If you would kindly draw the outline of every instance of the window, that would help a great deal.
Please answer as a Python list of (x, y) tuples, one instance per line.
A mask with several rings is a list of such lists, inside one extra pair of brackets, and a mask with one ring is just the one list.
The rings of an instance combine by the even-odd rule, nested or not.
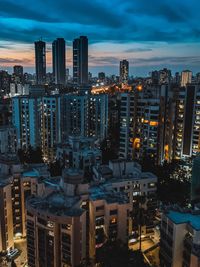
[(110, 210), (110, 215), (116, 215), (118, 212), (118, 210), (116, 209), (114, 210)]
[(103, 205), (101, 206), (96, 207), (96, 212), (104, 210), (104, 206)]

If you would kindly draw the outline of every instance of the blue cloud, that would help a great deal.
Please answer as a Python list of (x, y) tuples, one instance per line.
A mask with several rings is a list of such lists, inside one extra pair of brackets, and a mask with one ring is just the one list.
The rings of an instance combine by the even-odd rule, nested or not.
[(200, 28), (198, 11), (200, 7), (200, 2), (197, 0), (184, 1), (178, 0), (174, 0), (173, 3), (169, 0), (133, 0), (115, 0), (109, 1), (101, 0), (80, 0), (76, 1), (72, 0), (48, 0), (44, 1), (40, 0), (36, 0), (29, 4), (27, 0), (0, 0), (0, 21), (1, 33), (0, 40), (7, 40), (23, 42), (32, 42), (42, 36), (49, 42), (57, 36), (62, 36), (68, 40), (70, 40), (80, 34), (84, 34), (88, 35), (91, 43), (103, 41), (125, 42), (144, 41), (186, 42), (196, 42), (200, 41)]

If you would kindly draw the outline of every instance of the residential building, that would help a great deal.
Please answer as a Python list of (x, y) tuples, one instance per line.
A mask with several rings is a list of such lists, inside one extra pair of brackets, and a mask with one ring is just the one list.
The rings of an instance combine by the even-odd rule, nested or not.
[(195, 202), (199, 202), (200, 198), (200, 156), (198, 153), (195, 158), (193, 160), (192, 174), (191, 181), (191, 200)]
[(69, 136), (74, 134), (87, 137), (93, 137), (101, 141), (107, 136), (108, 126), (108, 97), (106, 94), (96, 95), (83, 95), (71, 94), (67, 94), (63, 96), (62, 101), (63, 118), (62, 119), (62, 131), (63, 135), (62, 140), (66, 140)]
[(35, 267), (44, 266), (42, 267), (78, 266), (85, 257), (86, 253), (85, 241), (86, 225), (86, 212), (79, 206), (80, 198), (76, 197), (69, 197), (60, 192), (54, 192), (44, 198), (38, 197), (31, 198), (28, 202), (27, 207), (27, 242), (28, 264), (31, 267)]
[[(141, 167), (139, 164), (133, 161), (123, 160), (114, 160), (109, 162), (109, 165), (105, 165), (97, 166), (93, 167), (94, 176), (94, 180), (105, 186), (106, 188), (114, 190), (116, 192), (123, 192), (127, 195), (132, 208), (133, 231), (138, 232), (138, 226), (136, 218), (139, 208), (142, 207), (146, 218), (146, 220), (142, 228), (142, 234), (147, 236), (152, 235), (155, 224), (155, 213), (157, 206), (157, 199), (156, 195), (157, 187), (157, 177), (153, 174), (149, 172), (142, 172)], [(140, 203), (140, 199), (143, 199), (142, 203)]]
[(39, 108), (39, 104), (41, 100), (34, 97), (24, 96), (19, 96), (17, 97), (13, 97), (12, 100), (12, 123), (16, 130), (17, 142), (17, 148), (27, 148), (30, 146), (35, 147), (40, 146), (40, 129), (41, 131), (40, 125)]
[(160, 267), (183, 267), (181, 266), (189, 267), (198, 267), (200, 263), (200, 245), (199, 241), (200, 231), (200, 214), (199, 210), (197, 211), (188, 210), (184, 210), (180, 208), (175, 209), (169, 208), (162, 214), (161, 227), (160, 252)]
[(134, 121), (133, 123), (135, 109), (134, 108), (135, 103), (134, 99), (134, 94), (130, 93), (122, 93), (121, 95), (120, 114), (120, 134), (119, 153), (119, 157), (122, 158), (127, 159), (131, 159), (132, 157), (132, 145), (133, 131)]
[(0, 154), (15, 153), (16, 153), (17, 149), (16, 129), (12, 126), (0, 126)]
[(190, 84), (192, 81), (192, 72), (188, 70), (184, 70), (183, 72), (182, 70), (181, 77), (181, 86), (184, 87), (188, 84)]
[(120, 82), (126, 84), (128, 83), (129, 73), (129, 63), (128, 61), (124, 59), (125, 60), (120, 61)]
[(40, 41), (35, 42), (35, 59), (36, 77), (36, 83), (40, 85), (43, 84), (45, 84), (46, 80), (46, 43), (40, 40)]
[(81, 36), (78, 38), (74, 39), (73, 44), (73, 77), (74, 83), (78, 85), (85, 84), (87, 85), (88, 83), (88, 38), (85, 36)]
[(56, 157), (65, 167), (72, 168), (80, 169), (84, 170), (85, 174), (91, 173), (92, 171), (92, 167), (101, 164), (102, 156), (101, 150), (95, 144), (95, 139), (90, 137), (82, 137), (74, 135), (73, 136), (69, 136), (68, 140), (64, 143), (58, 145), (57, 148), (56, 153)]
[(41, 119), (41, 149), (42, 147), (43, 156), (45, 161), (52, 161), (55, 159), (56, 145), (60, 143), (61, 141), (61, 110), (60, 97), (59, 95), (55, 95), (53, 96), (45, 96), (42, 98), (41, 105), (41, 109), (40, 113)]
[(53, 68), (53, 72), (55, 84), (60, 85), (65, 85), (66, 81), (66, 55), (65, 46), (65, 42), (64, 38), (57, 38), (52, 44), (52, 52)]
[(19, 65), (15, 65), (13, 68), (13, 73), (15, 80), (15, 82), (19, 81), (17, 82), (23, 82), (23, 66)]
[(199, 127), (200, 121), (200, 88), (199, 84), (188, 84), (187, 86), (180, 89), (177, 95), (176, 100), (176, 119), (174, 127), (175, 128), (174, 145), (174, 158), (177, 159), (188, 158), (196, 155), (199, 151), (199, 145), (200, 139), (199, 141), (200, 125)]
[(2, 175), (0, 173), (0, 210), (1, 208), (0, 217), (0, 252), (5, 252), (10, 250), (14, 247), (13, 228), (13, 224), (12, 203), (12, 192), (11, 185), (6, 174)]

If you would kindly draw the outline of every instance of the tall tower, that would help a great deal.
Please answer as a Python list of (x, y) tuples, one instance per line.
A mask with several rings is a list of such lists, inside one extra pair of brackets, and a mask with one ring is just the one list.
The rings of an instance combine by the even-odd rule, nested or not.
[(13, 68), (13, 71), (14, 75), (15, 75), (21, 78), (23, 77), (23, 66), (19, 65), (15, 65)]
[(120, 61), (120, 82), (127, 84), (128, 83), (129, 69), (129, 62), (127, 60), (124, 60)]
[(35, 42), (35, 58), (36, 76), (36, 83), (39, 84), (45, 84), (46, 78), (46, 43), (40, 40), (40, 41)]
[(88, 84), (88, 38), (85, 36), (81, 36), (78, 38), (73, 40), (73, 75), (74, 83), (79, 85)]
[(58, 84), (65, 85), (66, 79), (66, 57), (65, 46), (65, 42), (64, 38), (57, 38), (52, 44), (52, 54), (53, 66), (53, 70), (54, 80), (56, 84)]
[(184, 70), (183, 72), (182, 70), (181, 77), (181, 86), (184, 87), (189, 83), (191, 83), (192, 79), (192, 72), (188, 70)]

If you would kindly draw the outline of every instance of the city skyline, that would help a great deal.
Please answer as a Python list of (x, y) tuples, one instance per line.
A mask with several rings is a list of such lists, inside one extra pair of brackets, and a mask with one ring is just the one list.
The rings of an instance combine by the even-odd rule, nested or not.
[(93, 1), (91, 4), (88, 0), (85, 5), (76, 5), (71, 1), (64, 2), (60, 0), (55, 4), (50, 0), (48, 1), (48, 5), (37, 0), (33, 6), (29, 6), (25, 5), (23, 0), (18, 1), (18, 4), (11, 0), (8, 1), (1, 1), (0, 23), (2, 31), (0, 42), (0, 68), (7, 69), (16, 64), (21, 64), (25, 67), (25, 71), (34, 72), (34, 48), (33, 43), (43, 36), (43, 41), (47, 42), (47, 71), (51, 71), (51, 42), (56, 38), (61, 37), (65, 38), (67, 45), (67, 55), (66, 66), (71, 68), (72, 64), (72, 42), (75, 37), (82, 35), (86, 35), (89, 40), (89, 71), (93, 72), (95, 75), (104, 68), (106, 73), (111, 74), (118, 74), (118, 69), (119, 61), (126, 58), (130, 63), (130, 75), (145, 75), (152, 69), (159, 69), (165, 66), (175, 71), (180, 71), (186, 68), (198, 73), (198, 66), (200, 59), (200, 53), (199, 49), (200, 39), (200, 31), (198, 23), (198, 7), (200, 4), (195, 0), (182, 3), (176, 0), (173, 6), (173, 8), (167, 0), (161, 2), (155, 0), (155, 5), (151, 6), (147, 1), (131, 1), (127, 0), (123, 2), (116, 0), (111, 3), (104, 2), (102, 6), (99, 1)]

